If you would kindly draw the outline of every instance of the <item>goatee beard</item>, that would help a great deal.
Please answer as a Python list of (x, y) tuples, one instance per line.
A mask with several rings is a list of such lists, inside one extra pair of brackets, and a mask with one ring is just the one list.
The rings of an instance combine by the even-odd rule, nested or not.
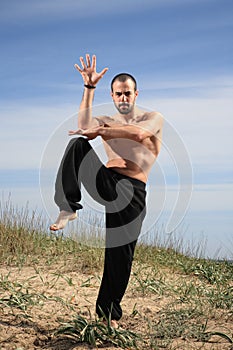
[(116, 107), (120, 114), (127, 114), (131, 112), (133, 108), (133, 104), (128, 104), (130, 103), (121, 102), (123, 103), (115, 103), (115, 107)]

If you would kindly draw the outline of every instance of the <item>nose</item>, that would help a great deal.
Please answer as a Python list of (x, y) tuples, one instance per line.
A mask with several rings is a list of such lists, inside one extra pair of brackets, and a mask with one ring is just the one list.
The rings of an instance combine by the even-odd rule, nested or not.
[(122, 102), (126, 102), (127, 100), (127, 98), (125, 94), (122, 94), (121, 96), (121, 100)]

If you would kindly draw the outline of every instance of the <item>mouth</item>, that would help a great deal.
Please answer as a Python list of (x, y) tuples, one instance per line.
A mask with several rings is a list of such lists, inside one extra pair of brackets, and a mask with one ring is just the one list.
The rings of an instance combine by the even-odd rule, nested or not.
[(120, 103), (119, 106), (119, 108), (129, 108), (129, 104), (127, 103)]
[(115, 105), (118, 111), (122, 114), (127, 114), (131, 112), (132, 108), (133, 105), (127, 102), (115, 102)]

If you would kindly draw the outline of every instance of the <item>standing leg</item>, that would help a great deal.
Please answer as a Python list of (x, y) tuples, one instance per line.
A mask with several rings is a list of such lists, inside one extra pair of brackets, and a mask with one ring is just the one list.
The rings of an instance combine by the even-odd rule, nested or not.
[(106, 212), (106, 242), (105, 255), (104, 270), (102, 280), (96, 305), (96, 311), (99, 317), (105, 316), (117, 321), (122, 317), (122, 310), (120, 304), (126, 290), (130, 276), (133, 259), (135, 248), (145, 214), (145, 189), (134, 189), (134, 196), (130, 204), (120, 212), (110, 213)]
[(101, 285), (98, 297), (96, 304), (96, 311), (99, 317), (103, 317), (104, 316), (109, 317), (109, 314), (112, 320), (118, 321), (122, 316), (122, 310), (120, 304), (123, 297), (128, 284), (129, 279), (130, 275), (134, 252), (137, 240), (126, 245), (118, 247), (106, 248), (105, 251), (105, 256), (104, 271)]

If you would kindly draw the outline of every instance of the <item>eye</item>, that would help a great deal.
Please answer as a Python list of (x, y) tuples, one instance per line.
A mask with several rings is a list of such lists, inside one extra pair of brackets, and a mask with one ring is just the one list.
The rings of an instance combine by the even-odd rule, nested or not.
[(123, 94), (120, 92), (115, 92), (115, 94), (118, 98), (119, 97)]
[(127, 91), (124, 93), (126, 97), (132, 96), (131, 95), (131, 91)]

